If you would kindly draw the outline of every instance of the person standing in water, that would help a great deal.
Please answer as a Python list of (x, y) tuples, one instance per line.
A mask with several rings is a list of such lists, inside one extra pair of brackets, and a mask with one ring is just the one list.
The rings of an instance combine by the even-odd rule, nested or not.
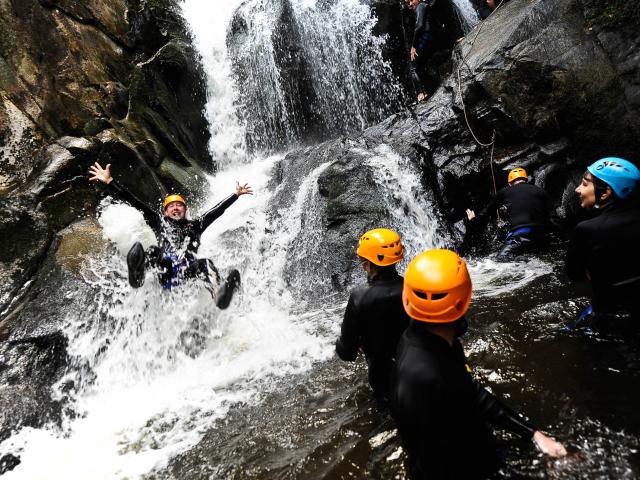
[(378, 404), (386, 406), (389, 396), (391, 371), (393, 366), (397, 342), (410, 321), (402, 306), (401, 297), (403, 278), (396, 272), (396, 264), (402, 260), (404, 255), (403, 246), (399, 235), (391, 230), (379, 228), (367, 232), (360, 237), (357, 253), (367, 277), (367, 284), (358, 287), (351, 292), (344, 316), (340, 336), (336, 343), (336, 352), (343, 361), (355, 361), (360, 350), (364, 353), (368, 366), (369, 383)]
[(509, 226), (509, 232), (506, 237), (504, 245), (497, 255), (498, 259), (507, 260), (524, 253), (535, 251), (544, 245), (550, 226), (556, 226), (557, 220), (550, 197), (543, 189), (532, 184), (528, 183), (528, 176), (526, 170), (519, 167), (511, 170), (508, 175), (508, 186), (499, 190), (477, 217), (473, 210), (467, 208), (466, 213), (474, 231), (483, 227), (494, 212), (501, 206), (506, 206), (506, 219)]
[(167, 196), (162, 205), (162, 211), (155, 211), (111, 177), (110, 163), (103, 169), (97, 162), (89, 169), (91, 176), (89, 180), (103, 183), (109, 187), (109, 191), (115, 194), (142, 212), (145, 219), (155, 234), (159, 246), (150, 247), (146, 253), (139, 241), (134, 244), (127, 255), (128, 275), (130, 285), (136, 289), (144, 284), (145, 271), (147, 267), (158, 268), (160, 272), (159, 279), (164, 288), (170, 288), (182, 279), (189, 278), (201, 278), (210, 281), (213, 295), (219, 308), (223, 309), (228, 307), (234, 291), (239, 286), (240, 276), (237, 270), (231, 270), (226, 281), (219, 287), (219, 274), (212, 261), (208, 259), (198, 259), (196, 255), (202, 233), (234, 203), (240, 196), (253, 193), (250, 186), (237, 183), (235, 192), (201, 216), (193, 220), (186, 219), (187, 207), (184, 198), (176, 194)]
[(594, 325), (605, 330), (640, 332), (640, 307), (637, 296), (640, 291), (640, 258), (636, 252), (640, 243), (640, 209), (637, 202), (640, 171), (634, 164), (622, 158), (609, 157), (598, 160), (588, 167), (575, 191), (579, 195), (581, 207), (588, 210), (596, 210), (600, 213), (594, 218), (579, 223), (571, 235), (566, 262), (568, 276), (575, 281), (590, 280), (592, 287), (592, 305)]
[(473, 378), (459, 338), (466, 332), (467, 322), (464, 316), (469, 306), (472, 293), (472, 283), (464, 260), (450, 250), (428, 250), (415, 257), (406, 269), (402, 298), (404, 309), (413, 320), (399, 341), (392, 384), (391, 412), (396, 422), (404, 448), (408, 456), (408, 477), (412, 480), (467, 480), (488, 478), (499, 466), (495, 438), (489, 425), (507, 429), (525, 439), (531, 439), (541, 451), (553, 457), (566, 456), (566, 450), (562, 445), (539, 431), (497, 399)]

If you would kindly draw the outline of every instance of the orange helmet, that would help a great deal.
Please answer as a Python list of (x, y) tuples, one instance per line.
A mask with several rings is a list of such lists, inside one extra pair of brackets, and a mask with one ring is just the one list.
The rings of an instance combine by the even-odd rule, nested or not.
[(521, 179), (528, 180), (528, 175), (525, 169), (519, 167), (511, 170), (508, 175), (508, 183), (510, 184), (514, 181), (518, 179)]
[(472, 291), (472, 283), (464, 260), (451, 250), (435, 249), (426, 251), (416, 256), (408, 266), (405, 275), (402, 299), (405, 310), (410, 317), (419, 321), (434, 323), (449, 323), (457, 320), (466, 313), (471, 299)]
[(167, 207), (170, 203), (175, 202), (181, 202), (186, 208), (186, 203), (183, 197), (177, 194), (171, 194), (173, 195), (168, 195), (165, 199), (163, 203), (163, 210), (166, 210)]
[(359, 256), (379, 266), (390, 266), (402, 260), (404, 256), (403, 246), (399, 235), (394, 231), (382, 228), (379, 228), (368, 231), (360, 237), (357, 253)]

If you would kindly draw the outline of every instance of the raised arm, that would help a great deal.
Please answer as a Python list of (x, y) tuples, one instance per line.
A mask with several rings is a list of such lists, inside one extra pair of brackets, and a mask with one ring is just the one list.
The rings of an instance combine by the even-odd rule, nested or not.
[(227, 208), (231, 206), (240, 196), (248, 194), (250, 195), (254, 194), (251, 188), (248, 184), (241, 185), (236, 181), (236, 192), (231, 195), (219, 203), (202, 215), (199, 219), (201, 231), (203, 231), (225, 212)]
[(88, 169), (91, 176), (89, 180), (94, 182), (97, 181), (103, 183), (108, 186), (110, 192), (114, 193), (121, 199), (142, 212), (145, 218), (152, 228), (159, 227), (159, 213), (150, 207), (124, 187), (114, 180), (110, 171), (111, 165), (107, 164), (104, 170), (97, 162)]

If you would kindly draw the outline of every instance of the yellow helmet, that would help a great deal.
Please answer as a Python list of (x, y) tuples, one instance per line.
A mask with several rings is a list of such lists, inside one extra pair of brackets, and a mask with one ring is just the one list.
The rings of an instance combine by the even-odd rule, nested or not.
[(181, 195), (175, 194), (171, 194), (173, 195), (168, 195), (165, 199), (163, 203), (163, 210), (166, 210), (167, 207), (170, 203), (175, 202), (181, 202), (186, 208), (186, 203), (184, 199)]
[(416, 256), (407, 267), (403, 287), (402, 300), (406, 313), (414, 320), (431, 323), (448, 323), (456, 321), (465, 314), (470, 303), (472, 292), (472, 283), (464, 260), (453, 251), (442, 249), (435, 249), (426, 251)]
[(402, 260), (404, 256), (404, 249), (399, 234), (392, 230), (381, 228), (368, 231), (360, 237), (357, 253), (359, 256), (379, 266), (390, 266)]
[(528, 176), (526, 171), (522, 168), (518, 167), (511, 170), (508, 175), (508, 183), (510, 184), (514, 181), (518, 179), (521, 179), (528, 180)]

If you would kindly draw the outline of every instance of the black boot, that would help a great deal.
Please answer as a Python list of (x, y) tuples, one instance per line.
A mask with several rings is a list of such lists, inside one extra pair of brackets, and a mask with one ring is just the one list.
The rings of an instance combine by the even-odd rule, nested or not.
[(216, 304), (218, 308), (222, 309), (226, 309), (229, 305), (232, 299), (234, 291), (240, 284), (240, 275), (237, 269), (232, 269), (229, 273), (225, 282), (219, 289), (216, 298)]
[(142, 286), (144, 282), (145, 272), (145, 253), (142, 245), (137, 241), (132, 247), (128, 253), (127, 256), (128, 276), (130, 285), (134, 288), (138, 288)]

